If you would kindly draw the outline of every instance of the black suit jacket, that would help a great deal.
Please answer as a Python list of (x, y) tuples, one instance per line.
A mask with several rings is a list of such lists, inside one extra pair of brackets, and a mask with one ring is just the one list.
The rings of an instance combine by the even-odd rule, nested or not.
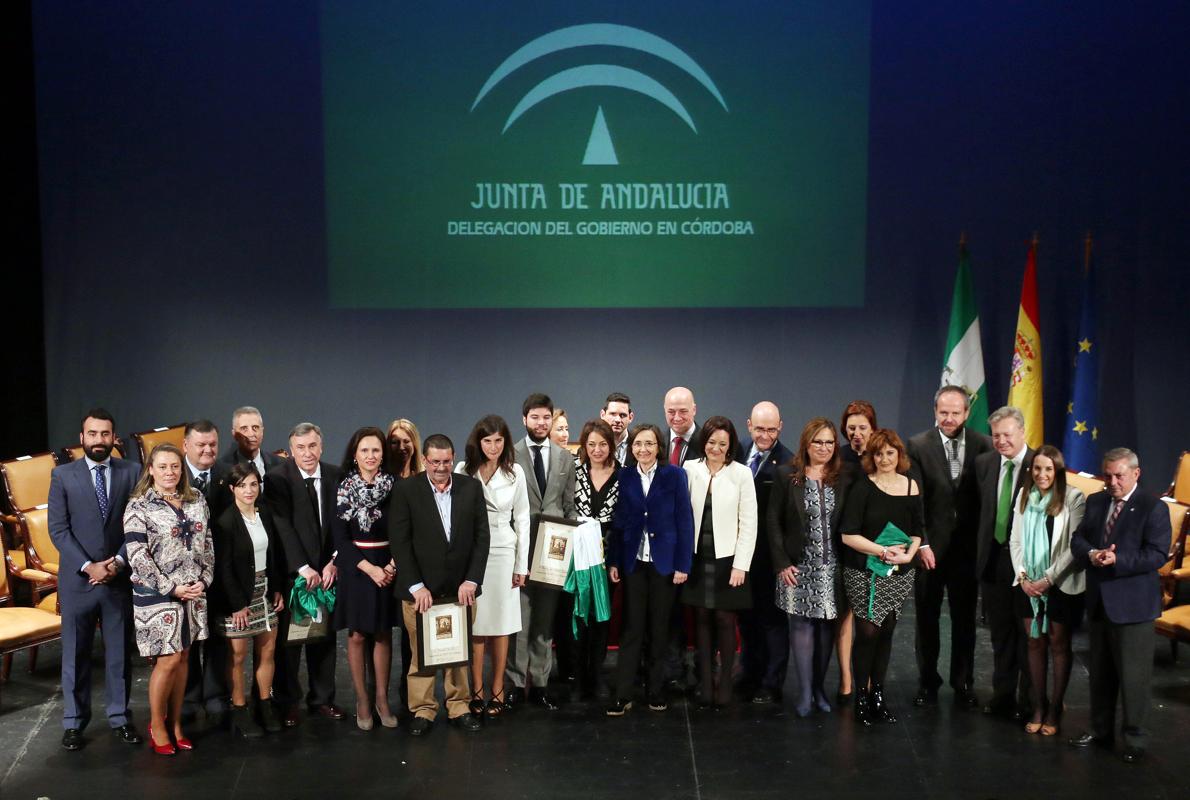
[(976, 478), (975, 463), (978, 456), (993, 450), (990, 436), (966, 429), (964, 459), (958, 481), (951, 481), (949, 459), (937, 428), (932, 428), (910, 438), (907, 443), (907, 450), (912, 463), (911, 474), (917, 481), (923, 494), (925, 529), (924, 543), (929, 542), (936, 559), (941, 560), (950, 552), (972, 559), (977, 551), (976, 543), (980, 520), (980, 491)]
[[(769, 548), (773, 571), (777, 573), (799, 562), (802, 557), (806, 542), (805, 483), (792, 483), (792, 466), (785, 465), (778, 468), (773, 483), (767, 512), (769, 532)], [(842, 545), (839, 525), (846, 496), (854, 481), (865, 475), (853, 465), (844, 463), (833, 487), (834, 498), (829, 523), (829, 533), (835, 554), (841, 561)]]
[[(1087, 499), (1085, 514), (1071, 541), (1071, 551), (1076, 563), (1086, 568), (1088, 609), (1095, 611), (1101, 601), (1106, 618), (1114, 624), (1132, 624), (1155, 620), (1161, 614), (1161, 591), (1157, 571), (1167, 560), (1172, 537), (1169, 511), (1161, 500), (1137, 488), (1124, 506), (1115, 524), (1110, 541), (1105, 541), (1105, 526), (1113, 501), (1107, 491), (1097, 492)], [(1116, 563), (1108, 567), (1090, 567), (1089, 551), (1106, 547), (1115, 544)]]
[(428, 477), (423, 474), (397, 482), (390, 497), (388, 514), (391, 550), (396, 564), (395, 595), (402, 600), (412, 600), (409, 588), (421, 582), (435, 598), (455, 596), (463, 581), (473, 581), (477, 586), (477, 596), (482, 588), (487, 563), (490, 537), (486, 503), (481, 483), (470, 476), (456, 473), (452, 476), (451, 499), (451, 536), (447, 538)]
[[(777, 469), (788, 464), (793, 459), (793, 453), (778, 440), (773, 445), (762, 462), (754, 477), (758, 509), (757, 540), (750, 571), (755, 575), (759, 569), (767, 572), (772, 570), (771, 555), (769, 543), (767, 513), (769, 499)], [(741, 441), (735, 459), (749, 467), (747, 459), (753, 445), (752, 440), (746, 439)]]
[[(209, 469), (208, 484), (202, 493), (207, 502), (209, 511), (209, 518), (212, 522), (220, 517), (229, 506), (234, 504), (234, 499), (228, 481), (232, 466), (224, 462), (217, 460)], [(190, 477), (191, 482), (193, 485), (193, 477)]]
[[(998, 503), (997, 488), (999, 478), (1001, 455), (993, 449), (978, 456), (975, 463), (976, 479), (979, 491), (979, 523), (977, 543), (976, 577), (983, 580), (992, 580), (986, 573), (993, 550), (999, 547), (994, 538), (995, 521)], [(1024, 474), (1030, 470), (1035, 451), (1027, 446), (1021, 466), (1014, 476), (1013, 501), (1014, 501), (1023, 481)]]
[(304, 478), (296, 463), (290, 459), (283, 459), (280, 464), (266, 474), (264, 500), (278, 527), (285, 554), (288, 572), (292, 575), (305, 564), (320, 572), (331, 560), (334, 549), (332, 530), (332, 521), (335, 510), (335, 500), (341, 477), (339, 467), (321, 461), (321, 522), (317, 516), (308, 498)]
[[(215, 550), (215, 578), (208, 592), (211, 615), (226, 616), (247, 607), (252, 597), (255, 581), (255, 553), (251, 538), (239, 509), (234, 504), (213, 520), (211, 531)], [(258, 506), (257, 512), (268, 536), (269, 543), (266, 570), (268, 585), (266, 600), (271, 604), (273, 592), (283, 592), (285, 576), (288, 572), (276, 523), (266, 506)]]
[[(237, 445), (233, 444), (233, 446), (219, 458), (219, 461), (230, 466), (234, 466), (236, 464), (250, 460), (242, 454)], [(265, 467), (266, 473), (285, 462), (287, 460), (261, 448), (261, 454)]]

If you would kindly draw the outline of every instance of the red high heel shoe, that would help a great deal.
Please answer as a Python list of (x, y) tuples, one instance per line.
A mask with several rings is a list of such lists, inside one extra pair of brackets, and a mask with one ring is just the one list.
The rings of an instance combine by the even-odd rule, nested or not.
[(193, 742), (185, 737), (176, 737), (175, 739), (177, 750), (192, 751), (194, 748)]
[(151, 725), (148, 730), (148, 735), (152, 751), (158, 755), (171, 756), (176, 753), (175, 747), (167, 738), (164, 745), (158, 745), (154, 737)]

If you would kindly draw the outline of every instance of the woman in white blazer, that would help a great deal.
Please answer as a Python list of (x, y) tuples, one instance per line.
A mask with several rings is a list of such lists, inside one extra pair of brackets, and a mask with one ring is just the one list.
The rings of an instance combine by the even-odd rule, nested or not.
[[(488, 415), (478, 421), (469, 436), (465, 449), (465, 459), (455, 470), (478, 479), (482, 484), (488, 512), (490, 543), (482, 593), (476, 600), (475, 616), (472, 628), (472, 698), (469, 711), (477, 716), (498, 717), (505, 710), (504, 681), (509, 645), (508, 636), (521, 630), (520, 589), (528, 578), (530, 511), (526, 478), (521, 466), (515, 463), (514, 444), (507, 424), (500, 416)], [(490, 654), (492, 665), (491, 696), (485, 700), (483, 688), (484, 650)]]
[[(1035, 454), (1030, 471), (1026, 473), (1014, 507), (1010, 548), (1017, 590), (1014, 600), (1028, 639), (1028, 665), (1033, 691), (1034, 707), (1024, 732), (1051, 736), (1056, 735), (1072, 664), (1071, 631), (1081, 619), (1086, 581), (1083, 571), (1075, 564), (1071, 551), (1071, 536), (1084, 516), (1086, 497), (1076, 488), (1067, 486), (1064, 460), (1061, 451), (1045, 444)], [(1053, 694), (1046, 698), (1047, 649), (1053, 660)]]
[[(699, 707), (722, 707), (730, 701), (732, 689), (731, 675), (736, 647), (736, 612), (751, 607), (751, 589), (745, 585), (746, 574), (751, 564), (757, 536), (757, 502), (753, 475), (747, 466), (734, 460), (738, 445), (737, 434), (730, 420), (720, 415), (708, 419), (701, 429), (705, 457), (685, 463), (694, 521), (694, 559), (689, 578), (682, 590), (681, 600), (696, 610), (696, 645), (700, 668)], [(720, 655), (720, 680), (717, 688), (713, 688), (713, 662), (716, 649)]]

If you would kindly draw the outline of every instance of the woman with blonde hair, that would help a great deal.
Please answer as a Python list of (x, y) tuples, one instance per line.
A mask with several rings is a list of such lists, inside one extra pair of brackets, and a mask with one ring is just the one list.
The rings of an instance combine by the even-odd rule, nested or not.
[(398, 418), (392, 421), (388, 427), (387, 436), (388, 454), (386, 469), (397, 480), (423, 473), (425, 468), (420, 434), (416, 425), (410, 419)]

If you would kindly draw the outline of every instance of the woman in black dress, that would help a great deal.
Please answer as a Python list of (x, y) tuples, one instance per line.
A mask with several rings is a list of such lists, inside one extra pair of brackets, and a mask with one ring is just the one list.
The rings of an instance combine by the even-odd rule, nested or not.
[[(614, 458), (614, 434), (608, 424), (602, 420), (593, 420), (586, 422), (580, 433), (576, 472), (575, 502), (577, 517), (594, 519), (600, 523), (603, 536), (603, 546), (606, 553), (607, 540), (618, 496), (618, 471), (620, 466)], [(606, 657), (609, 622), (592, 621), (581, 628), (575, 646), (575, 665), (582, 698), (586, 700), (595, 700), (601, 692), (603, 682), (601, 672)], [(570, 623), (567, 619), (567, 634)]]
[[(843, 461), (858, 472), (861, 468), (861, 460), (872, 432), (878, 428), (876, 413), (873, 405), (865, 400), (854, 400), (847, 405), (842, 413), (839, 432), (844, 442), (837, 446)], [(851, 664), (854, 632), (854, 616), (847, 604), (845, 594), (841, 594), (835, 649), (839, 666), (839, 687), (836, 700), (841, 707), (851, 701), (853, 687)]]
[(397, 611), (391, 585), (396, 573), (389, 546), (386, 513), (394, 479), (386, 468), (386, 436), (376, 427), (366, 427), (355, 431), (347, 448), (342, 467), (343, 477), (338, 488), (335, 518), (332, 523), (337, 552), (336, 562), (340, 574), (336, 613), (337, 627), (349, 629), (348, 657), (356, 699), (356, 722), (361, 731), (373, 728), (373, 701), (369, 700), (366, 684), (367, 651), (370, 642), (374, 680), (374, 705), (382, 725), (391, 728), (397, 726), (397, 719), (390, 709), (388, 693), (392, 651), (392, 630), (397, 621)]
[[(900, 610), (913, 588), (913, 569), (911, 565), (920, 544), (924, 518), (919, 486), (907, 474), (911, 464), (900, 437), (893, 430), (879, 429), (872, 434), (862, 463), (868, 478), (856, 480), (845, 502), (840, 528), (844, 545), (844, 589), (855, 616), (856, 636), (853, 658), (855, 685), (855, 719), (868, 726), (873, 720), (896, 723), (896, 716), (884, 701), (882, 686), (888, 667), (897, 618)], [(891, 569), (887, 575), (880, 575), (868, 564), (871, 556), (883, 570)], [(888, 544), (883, 542), (898, 538), (902, 543)]]

